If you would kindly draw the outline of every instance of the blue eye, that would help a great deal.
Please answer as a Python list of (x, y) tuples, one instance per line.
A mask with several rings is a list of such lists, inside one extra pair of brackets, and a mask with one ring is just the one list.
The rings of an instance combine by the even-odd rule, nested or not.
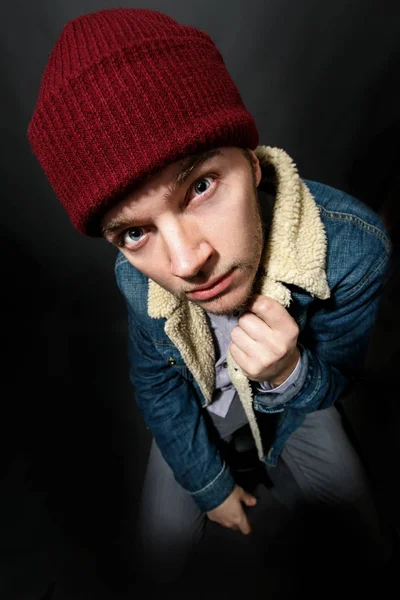
[(124, 242), (127, 243), (132, 242), (136, 243), (139, 242), (145, 233), (142, 227), (132, 227), (127, 230), (124, 234)]
[[(200, 179), (194, 184), (193, 189), (200, 194), (204, 193), (208, 188), (210, 185), (210, 181), (209, 183), (208, 178), (203, 178), (201, 179)], [(206, 186), (203, 185), (206, 184)]]

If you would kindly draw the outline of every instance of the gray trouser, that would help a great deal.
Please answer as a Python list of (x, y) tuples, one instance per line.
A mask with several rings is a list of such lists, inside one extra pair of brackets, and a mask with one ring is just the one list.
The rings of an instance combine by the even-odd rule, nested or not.
[[(303, 424), (287, 441), (276, 467), (266, 467), (273, 486), (268, 493), (292, 514), (298, 507), (307, 504), (311, 506), (322, 505), (341, 510), (348, 508), (356, 514), (357, 521), (368, 530), (368, 536), (377, 555), (371, 555), (372, 560), (385, 559), (384, 545), (368, 481), (361, 462), (343, 427), (341, 416), (335, 407), (308, 414)], [(141, 561), (156, 581), (172, 581), (180, 574), (192, 550), (202, 538), (207, 516), (199, 510), (193, 499), (176, 481), (171, 470), (162, 457), (157, 446), (153, 440), (145, 478), (139, 515), (139, 540)]]

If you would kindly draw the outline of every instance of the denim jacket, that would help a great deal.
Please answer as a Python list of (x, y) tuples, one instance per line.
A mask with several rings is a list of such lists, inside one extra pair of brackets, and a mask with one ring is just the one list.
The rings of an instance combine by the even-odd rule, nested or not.
[[(391, 250), (389, 238), (384, 226), (377, 214), (354, 197), (323, 184), (301, 179), (291, 158), (282, 149), (260, 146), (255, 151), (260, 161), (263, 174), (259, 189), (273, 185), (275, 197), (271, 222), (263, 255), (259, 291), (284, 305), (299, 325), (298, 344), (306, 369), (297, 394), (288, 401), (277, 396), (258, 394), (228, 351), (228, 369), (248, 419), (261, 461), (274, 467), (287, 439), (302, 423), (307, 413), (326, 408), (343, 399), (362, 368), (370, 332), (375, 320)], [(215, 373), (215, 356), (212, 338), (203, 309), (189, 301), (179, 299), (134, 268), (120, 253), (115, 264), (116, 281), (126, 301), (129, 336), (130, 375), (138, 405), (146, 423), (177, 480), (192, 496), (202, 511), (209, 511), (223, 502), (233, 489), (234, 479), (229, 467), (225, 462), (210, 429), (205, 407), (212, 402)], [(273, 437), (266, 444), (260, 422), (272, 413), (274, 417)]]

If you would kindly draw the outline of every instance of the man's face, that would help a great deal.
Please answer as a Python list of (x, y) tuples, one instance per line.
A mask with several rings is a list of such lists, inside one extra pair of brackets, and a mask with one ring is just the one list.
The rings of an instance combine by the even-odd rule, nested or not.
[(261, 171), (257, 156), (249, 150), (253, 165), (253, 169), (239, 148), (224, 147), (203, 154), (187, 157), (168, 166), (155, 175), (106, 213), (102, 220), (103, 235), (112, 243), (118, 246), (131, 264), (161, 286), (175, 295), (185, 298), (216, 314), (229, 314), (243, 307), (251, 294), (254, 280), (260, 261), (263, 243), (262, 225), (259, 213), (256, 189), (261, 177)]

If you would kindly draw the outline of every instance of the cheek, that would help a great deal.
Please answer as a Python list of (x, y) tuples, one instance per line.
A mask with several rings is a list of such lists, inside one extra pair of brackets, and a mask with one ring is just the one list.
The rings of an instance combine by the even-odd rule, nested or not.
[(210, 210), (203, 214), (198, 222), (205, 238), (216, 248), (232, 245), (232, 243), (236, 243), (235, 240), (240, 239), (241, 234), (246, 228), (249, 218), (250, 212), (247, 206), (233, 198), (221, 203), (217, 206), (210, 206)]
[(254, 239), (258, 236), (258, 232), (261, 231), (261, 222), (257, 212), (249, 202), (245, 207), (241, 206), (239, 210), (233, 215), (229, 222), (229, 229), (231, 242), (246, 247), (254, 244)]

